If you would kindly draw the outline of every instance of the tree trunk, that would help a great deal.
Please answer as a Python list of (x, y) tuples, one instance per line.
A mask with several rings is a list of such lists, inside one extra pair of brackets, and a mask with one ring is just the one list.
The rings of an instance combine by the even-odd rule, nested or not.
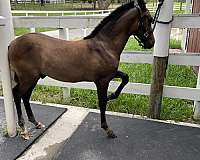
[(41, 0), (41, 6), (44, 6), (44, 2), (45, 4), (44, 0)]
[(97, 1), (98, 5), (98, 8), (103, 10), (104, 9), (108, 9), (108, 8), (112, 1), (110, 0), (99, 0)]
[(182, 6), (183, 2), (181, 0), (180, 5), (180, 11), (182, 11)]

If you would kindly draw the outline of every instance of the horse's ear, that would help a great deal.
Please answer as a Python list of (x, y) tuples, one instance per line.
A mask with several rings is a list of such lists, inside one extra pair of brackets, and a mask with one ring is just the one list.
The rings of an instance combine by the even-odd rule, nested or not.
[(135, 0), (134, 3), (136, 7), (138, 5), (139, 7), (138, 0)]
[(146, 6), (146, 2), (143, 0), (136, 0), (134, 1), (135, 5), (141, 6), (140, 7), (142, 11), (146, 11), (147, 10)]

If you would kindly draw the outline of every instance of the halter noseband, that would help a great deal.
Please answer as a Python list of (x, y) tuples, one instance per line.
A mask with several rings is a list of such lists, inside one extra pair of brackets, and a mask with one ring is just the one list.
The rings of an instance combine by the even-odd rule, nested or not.
[[(147, 39), (151, 36), (149, 35), (153, 33), (153, 30), (149, 31), (145, 31), (147, 30), (144, 31), (144, 26), (143, 21), (144, 16), (140, 16), (143, 15), (141, 13), (141, 9), (138, 5), (134, 6), (137, 8), (139, 15), (139, 19), (138, 24), (139, 28), (140, 28), (146, 33), (143, 34), (143, 38), (142, 39), (144, 39), (144, 38)], [(134, 35), (134, 38), (138, 41), (139, 45), (143, 47), (144, 48), (145, 47), (142, 41), (142, 40), (141, 41), (137, 35)]]

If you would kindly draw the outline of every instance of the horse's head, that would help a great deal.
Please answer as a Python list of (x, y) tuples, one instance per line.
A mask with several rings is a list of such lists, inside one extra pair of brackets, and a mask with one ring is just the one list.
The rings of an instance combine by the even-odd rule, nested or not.
[(153, 47), (155, 42), (155, 38), (154, 38), (152, 26), (151, 26), (153, 19), (150, 13), (146, 7), (142, 9), (138, 6), (136, 6), (136, 7), (138, 11), (138, 28), (134, 35), (136, 39), (142, 47), (147, 48), (149, 49)]

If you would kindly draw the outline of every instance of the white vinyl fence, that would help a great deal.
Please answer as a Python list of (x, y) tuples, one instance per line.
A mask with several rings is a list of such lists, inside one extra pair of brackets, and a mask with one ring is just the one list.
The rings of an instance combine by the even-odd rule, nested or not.
[[(46, 27), (63, 29), (67, 28), (71, 29), (72, 28), (93, 28), (101, 21), (104, 16), (96, 15), (90, 15), (88, 16), (77, 16), (55, 17), (48, 17), (44, 16), (40, 17), (13, 17), (13, 23), (16, 28), (25, 27), (29, 28), (36, 27)], [(185, 99), (197, 101), (200, 101), (200, 88), (195, 88), (172, 86), (168, 86), (164, 86), (163, 96), (166, 97)], [(200, 66), (200, 54), (186, 54), (174, 53), (169, 55), (169, 64), (196, 66)], [(200, 15), (181, 15), (179, 16), (175, 16), (172, 24), (172, 28), (199, 28), (200, 24)], [(96, 90), (95, 85), (89, 82), (69, 83), (57, 81), (47, 77), (47, 78), (40, 80), (39, 83), (41, 85), (55, 86), (71, 88), (76, 88)], [(136, 52), (126, 53), (124, 52), (121, 56), (121, 63), (147, 63), (152, 64), (153, 59), (153, 55), (150, 53), (144, 53)], [(150, 95), (150, 84), (134, 83), (128, 83), (128, 85), (124, 88), (122, 92), (125, 93), (135, 94)], [(119, 84), (119, 82), (112, 81), (110, 84), (109, 91), (114, 91)], [(197, 86), (199, 86), (199, 80), (198, 82)], [(64, 34), (67, 32), (61, 32)]]
[[(113, 10), (114, 9), (110, 9), (106, 10), (95, 10), (87, 11), (89, 10), (81, 11), (46, 11), (30, 10), (12, 10), (12, 13), (15, 17), (15, 15), (20, 16), (40, 16), (38, 15), (47, 16), (54, 16), (55, 14), (59, 16), (63, 16), (76, 15), (106, 15), (110, 14)], [(154, 13), (156, 10), (157, 6), (155, 4), (155, 7), (151, 6), (148, 7), (149, 11)], [(174, 9), (174, 11), (179, 11), (180, 9), (180, 7), (179, 6), (175, 6)], [(183, 9), (184, 11), (186, 7), (186, 6), (184, 4)]]
[[(25, 27), (29, 28), (36, 27), (47, 27), (64, 29), (65, 28), (93, 28), (101, 21), (104, 16), (96, 15), (91, 15), (87, 16), (78, 16), (56, 17), (13, 17), (14, 27)], [(186, 99), (200, 101), (200, 89), (198, 88), (179, 87), (175, 86), (165, 86), (164, 91), (164, 96), (166, 97)], [(185, 54), (175, 53), (170, 55), (169, 60), (169, 64), (197, 66), (200, 66), (200, 54)], [(200, 25), (200, 15), (181, 15), (179, 16), (175, 16), (172, 24), (172, 28), (198, 28)], [(126, 54), (126, 53), (122, 54), (121, 58), (121, 62), (126, 63), (147, 63), (151, 64), (153, 58), (152, 54), (142, 53), (137, 53), (134, 52)], [(46, 85), (65, 87), (75, 88), (88, 89), (96, 89), (94, 85), (88, 82), (72, 83), (66, 83), (57, 81), (49, 78), (44, 79), (39, 81), (39, 84)], [(129, 83), (123, 90), (124, 93), (139, 94), (149, 95), (150, 89), (150, 84)], [(118, 82), (112, 82), (109, 91), (113, 91), (115, 87), (120, 83)]]
[(45, 11), (29, 10), (12, 10), (12, 14), (14, 15), (25, 16), (35, 16), (33, 15), (37, 16), (41, 15), (46, 16), (52, 16), (56, 14), (56, 15), (61, 16), (78, 15), (102, 15), (106, 14), (106, 15), (110, 14), (113, 10), (99, 10), (83, 11)]

